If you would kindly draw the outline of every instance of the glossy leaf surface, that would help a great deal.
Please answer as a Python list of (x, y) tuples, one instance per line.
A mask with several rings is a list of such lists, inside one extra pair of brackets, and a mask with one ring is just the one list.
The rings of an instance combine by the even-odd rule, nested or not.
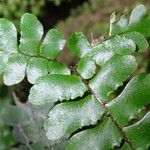
[(115, 91), (118, 87), (122, 85), (123, 83), (134, 70), (136, 69), (137, 65), (136, 61), (134, 57), (129, 55), (125, 55), (123, 56), (116, 56), (111, 59), (106, 63), (93, 79), (90, 80), (90, 84), (89, 84), (94, 93), (98, 96), (99, 99), (103, 101), (107, 101), (109, 97), (110, 94)]
[(60, 75), (56, 74), (58, 75), (50, 75), (44, 76), (32, 87), (30, 92), (29, 101), (34, 104), (39, 105), (49, 102), (55, 102), (65, 100), (75, 99), (75, 98), (83, 96), (83, 95), (87, 90), (87, 88), (82, 81), (80, 77), (73, 75)]
[(42, 76), (48, 74), (48, 62), (49, 64), (48, 60), (41, 58), (31, 58), (29, 61), (26, 71), (27, 77), (29, 82), (33, 84), (34, 84), (37, 79)]
[(15, 27), (14, 24), (9, 21), (5, 19), (2, 19), (1, 17), (0, 22), (0, 51), (1, 51), (9, 53), (16, 53), (18, 49), (17, 46), (17, 32)]
[(43, 27), (36, 17), (37, 16), (32, 15), (32, 14), (27, 13), (23, 15), (21, 19), (21, 35), (20, 44), (19, 48), (22, 53), (24, 54), (31, 55), (38, 55), (39, 53), (39, 42), (40, 42), (43, 35)]
[[(28, 13), (26, 13), (22, 16), (21, 21), (21, 31), (20, 44), (18, 47), (17, 38), (17, 32), (15, 27), (13, 23), (5, 19), (0, 19), (0, 52), (1, 50), (0, 56), (1, 60), (0, 61), (0, 74), (4, 74), (4, 81), (6, 85), (13, 85), (19, 83), (24, 79), (25, 75), (27, 76), (28, 81), (32, 84), (34, 84), (38, 78), (42, 76), (50, 73), (55, 74), (70, 74), (70, 70), (62, 64), (60, 63), (51, 62), (47, 59), (55, 59), (59, 54), (59, 53), (63, 48), (66, 42), (63, 36), (60, 32), (55, 29), (51, 29), (47, 34), (44, 40), (42, 42), (43, 31), (43, 27), (42, 25), (37, 18), (37, 17), (32, 14)], [(15, 55), (11, 55), (15, 53), (19, 53)], [(42, 50), (42, 53), (40, 53), (40, 50)]]
[(74, 55), (79, 56), (77, 57), (82, 57), (84, 55), (90, 50), (91, 46), (86, 38), (83, 34), (84, 33), (79, 32), (81, 33), (74, 32), (76, 33), (73, 33), (69, 40), (68, 44)]
[(68, 68), (64, 65), (60, 63), (52, 61), (50, 61), (48, 65), (48, 72), (51, 74), (63, 74), (70, 75), (71, 73), (70, 69)]
[(77, 70), (78, 72), (84, 79), (88, 79), (92, 77), (96, 72), (96, 64), (92, 58), (88, 57), (83, 57), (79, 62), (77, 66)]
[(101, 44), (98, 45), (93, 48), (92, 49), (89, 53), (88, 55), (94, 59), (92, 60), (95, 60), (98, 65), (102, 66), (110, 59), (115, 55), (126, 55), (131, 53), (135, 51), (136, 47), (135, 42), (131, 40), (126, 38), (123, 36), (124, 37), (118, 36), (115, 37), (110, 39), (106, 41)]
[(108, 106), (111, 112), (116, 119), (119, 124), (123, 125), (127, 125), (130, 120), (136, 118), (143, 109), (145, 109), (144, 107), (150, 104), (150, 84), (147, 83), (150, 83), (150, 75), (141, 74), (141, 75), (134, 77), (127, 85), (121, 94), (115, 99), (109, 103), (108, 102)]
[(40, 49), (41, 49), (41, 55), (48, 58), (54, 60), (52, 59), (56, 59), (56, 58), (60, 52), (64, 48), (66, 41), (64, 38), (64, 37), (59, 31), (55, 29), (50, 29), (52, 30), (49, 30), (45, 38), (44, 39), (44, 40)]
[(101, 123), (98, 124), (97, 127), (87, 130), (81, 132), (77, 134), (71, 138), (67, 148), (65, 149), (70, 150), (76, 150), (80, 149), (85, 150), (91, 150), (95, 149), (99, 150), (112, 149), (116, 146), (119, 146), (122, 139), (122, 137), (118, 129), (114, 123), (109, 117), (108, 119), (107, 119)]
[(48, 139), (52, 140), (56, 140), (69, 137), (72, 133), (79, 129), (80, 129), (85, 126), (96, 124), (97, 121), (100, 120), (104, 112), (104, 109), (94, 97), (90, 95), (83, 99), (75, 102), (65, 102), (61, 104), (57, 105), (50, 111), (49, 116), (45, 123), (45, 128), (47, 131), (47, 135)]
[(150, 145), (149, 138), (150, 140), (150, 133), (149, 135), (150, 131), (150, 112), (148, 112), (144, 117), (144, 118), (135, 124), (125, 128), (124, 130), (126, 135), (131, 142), (133, 143), (134, 147), (136, 147), (136, 149), (149, 149)]
[(16, 55), (11, 55), (8, 60), (8, 62), (5, 69), (3, 79), (4, 77), (4, 83), (9, 86), (12, 85), (17, 84), (23, 80), (25, 76), (25, 72), (27, 64), (28, 58), (28, 57), (18, 54), (14, 54)]

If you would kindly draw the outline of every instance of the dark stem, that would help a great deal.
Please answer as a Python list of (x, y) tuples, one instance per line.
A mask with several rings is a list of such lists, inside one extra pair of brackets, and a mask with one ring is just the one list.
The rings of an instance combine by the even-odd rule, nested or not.
[(71, 68), (73, 71), (72, 72), (80, 77), (86, 86), (87, 86), (89, 93), (93, 95), (98, 102), (102, 105), (106, 112), (106, 114), (108, 114), (111, 119), (116, 125), (120, 131), (124, 139), (128, 144), (129, 142), (129, 146), (130, 145), (132, 149), (135, 149), (133, 145), (129, 140), (123, 131), (122, 127), (117, 123), (115, 118), (113, 116), (109, 110), (106, 106), (106, 102), (105, 104), (102, 100), (100, 100), (96, 94), (94, 92), (89, 85), (88, 81), (83, 78), (82, 79), (82, 75), (81, 77), (80, 74), (77, 72), (76, 67), (71, 67)]

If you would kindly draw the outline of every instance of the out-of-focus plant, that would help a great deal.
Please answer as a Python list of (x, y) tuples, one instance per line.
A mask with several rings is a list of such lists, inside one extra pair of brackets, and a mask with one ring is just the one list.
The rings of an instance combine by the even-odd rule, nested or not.
[(11, 146), (15, 144), (15, 139), (12, 134), (11, 127), (6, 125), (3, 121), (2, 116), (3, 113), (6, 107), (11, 103), (11, 99), (8, 88), (2, 84), (1, 78), (0, 80), (0, 150), (10, 149)]
[(49, 0), (49, 1), (54, 3), (54, 4), (58, 6), (59, 5), (63, 2), (67, 1), (68, 2), (72, 0)]
[(18, 22), (17, 20), (27, 11), (37, 15), (40, 15), (41, 13), (41, 8), (45, 5), (46, 1), (47, 0), (37, 0), (39, 1), (33, 0), (1, 0), (0, 3), (0, 16), (3, 17), (13, 20), (13, 22), (17, 24), (18, 26)]
[(4, 17), (11, 20), (18, 26), (18, 21), (21, 16), (26, 12), (31, 12), (31, 13), (36, 15), (37, 16), (41, 16), (43, 12), (42, 9), (46, 4), (46, 2), (52, 2), (52, 4), (57, 5), (57, 6), (61, 4), (61, 2), (66, 1), (70, 1), (68, 0), (37, 0), (39, 1), (35, 0), (0, 0), (0, 17)]

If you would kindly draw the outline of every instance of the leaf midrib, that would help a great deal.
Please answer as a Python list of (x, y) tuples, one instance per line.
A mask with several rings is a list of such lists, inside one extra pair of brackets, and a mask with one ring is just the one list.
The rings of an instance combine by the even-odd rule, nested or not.
[(104, 108), (105, 112), (104, 114), (107, 115), (105, 114), (109, 115), (106, 117), (110, 117), (110, 118), (115, 124), (118, 128), (124, 140), (130, 145), (132, 149), (136, 149), (135, 148), (128, 138), (123, 130), (123, 129), (116, 121), (115, 116), (114, 118), (112, 114), (106, 106), (107, 103), (104, 102), (98, 98), (98, 97), (94, 92), (89, 85), (89, 82), (86, 80), (77, 72), (76, 67), (77, 66), (73, 67), (72, 69), (74, 73), (75, 74), (79, 76), (87, 87), (88, 89), (89, 94), (92, 94), (96, 100), (100, 103), (100, 105)]

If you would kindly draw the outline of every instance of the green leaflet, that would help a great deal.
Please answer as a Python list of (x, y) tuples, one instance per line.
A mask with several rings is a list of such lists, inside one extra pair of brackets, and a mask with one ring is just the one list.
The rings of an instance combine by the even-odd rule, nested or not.
[(66, 100), (74, 99), (80, 96), (81, 97), (87, 90), (87, 88), (80, 78), (80, 77), (73, 75), (60, 75), (56, 74), (54, 75), (48, 75), (44, 76), (37, 81), (37, 82), (31, 89), (29, 97), (29, 100), (32, 104), (39, 105), (49, 102), (55, 102), (59, 101)]
[[(112, 33), (113, 34), (114, 31), (115, 33), (114, 28), (114, 24), (116, 20), (116, 12), (113, 12), (110, 16), (109, 29), (109, 35), (110, 37)], [(125, 26), (126, 26), (126, 25), (125, 24)]]
[(116, 36), (114, 37), (110, 39), (109, 39), (101, 44), (98, 45), (92, 48), (92, 49), (87, 55), (91, 57), (92, 57), (93, 61), (94, 59), (95, 61), (98, 65), (102, 66), (110, 59), (115, 55), (126, 55), (131, 53), (135, 51), (136, 47), (135, 43), (133, 43), (135, 42), (131, 40), (127, 38), (126, 39), (123, 35), (122, 37), (120, 36)]
[(43, 27), (42, 25), (34, 15), (27, 13), (26, 13), (22, 16), (21, 21), (21, 35), (20, 44), (19, 48), (22, 53), (24, 54), (31, 55), (38, 55), (39, 53), (39, 42), (40, 42), (43, 35)]
[(133, 10), (131, 13), (129, 24), (130, 25), (134, 25), (136, 23), (140, 22), (143, 17), (145, 16), (147, 10), (146, 9), (144, 5), (140, 4), (141, 5), (137, 5)]
[(4, 81), (5, 84), (9, 86), (12, 85), (17, 84), (23, 80), (25, 76), (25, 72), (28, 59), (29, 58), (20, 54), (13, 54), (15, 55), (11, 55), (8, 60), (4, 73), (3, 77)]
[(6, 64), (8, 60), (9, 55), (4, 53), (0, 53), (0, 74), (1, 76), (4, 72)]
[(48, 58), (54, 60), (52, 59), (56, 59), (56, 58), (60, 52), (64, 48), (66, 41), (64, 38), (64, 37), (59, 31), (55, 29), (50, 29), (52, 30), (49, 30), (45, 38), (44, 39), (44, 40), (40, 49), (41, 53), (41, 55)]
[(128, 25), (128, 21), (126, 17), (124, 16), (126, 15), (122, 15), (117, 23), (118, 26), (121, 27), (121, 32), (123, 32), (127, 26)]
[(145, 150), (149, 149), (150, 145), (150, 112), (148, 112), (144, 117), (144, 118), (135, 124), (134, 124), (130, 126), (125, 127), (124, 130), (125, 133), (129, 140), (133, 143), (134, 147), (136, 147), (136, 149), (141, 149)]
[(0, 64), (3, 66), (0, 66), (2, 70), (1, 71), (2, 74), (5, 66), (4, 63), (4, 62), (6, 63), (6, 67), (5, 69), (3, 79), (4, 77), (4, 83), (7, 85), (12, 85), (20, 83), (24, 78), (26, 73), (27, 78), (30, 83), (35, 84), (36, 80), (40, 77), (44, 75), (51, 74), (70, 74), (70, 70), (65, 66), (63, 64), (56, 62), (46, 60), (48, 59), (33, 57), (32, 58), (19, 54), (17, 54), (8, 56), (3, 54), (1, 57), (4, 58), (0, 60)]
[(115, 99), (109, 103), (107, 105), (109, 109), (113, 115), (116, 119), (117, 122), (122, 125), (127, 125), (130, 120), (133, 119), (144, 109), (146, 105), (150, 104), (150, 84), (150, 75), (142, 74), (133, 78), (127, 85), (121, 94)]
[(30, 83), (34, 84), (37, 79), (42, 76), (48, 74), (48, 65), (49, 61), (43, 58), (33, 58), (35, 57), (31, 58), (27, 66), (26, 72), (28, 80)]
[(129, 32), (122, 34), (123, 36), (130, 39), (134, 41), (138, 47), (138, 51), (141, 52), (145, 51), (148, 47), (149, 46), (148, 42), (144, 36), (144, 35), (141, 34), (141, 33), (134, 31), (130, 32)]
[(149, 37), (150, 35), (150, 28), (149, 30), (150, 22), (150, 15), (146, 17), (144, 17), (146, 18), (141, 21), (143, 22), (138, 24), (140, 25), (134, 27), (133, 25), (132, 31), (134, 31), (134, 30), (139, 32), (146, 36), (147, 37)]
[(70, 70), (67, 67), (60, 63), (52, 61), (48, 61), (47, 59), (42, 58), (38, 58), (32, 57), (34, 58), (31, 58), (27, 66), (26, 72), (28, 80), (30, 83), (35, 84), (36, 80), (40, 77), (49, 74), (47, 73), (52, 74), (68, 74), (68, 75), (70, 74)]
[(80, 129), (85, 126), (96, 124), (97, 121), (100, 120), (104, 112), (104, 109), (96, 99), (91, 95), (90, 95), (85, 98), (81, 100), (73, 102), (65, 102), (57, 105), (51, 110), (49, 114), (49, 118), (45, 121), (45, 129), (47, 132), (47, 138), (53, 141), (58, 140), (59, 140), (62, 138), (67, 138), (74, 132), (79, 129)]
[(100, 100), (105, 101), (107, 101), (109, 97), (110, 94), (115, 91), (118, 87), (122, 85), (123, 83), (134, 70), (136, 69), (137, 65), (136, 61), (134, 57), (130, 55), (118, 56), (117, 55), (111, 58), (100, 70), (95, 77), (90, 80), (89, 84), (92, 90), (97, 96)]
[(106, 119), (100, 123), (94, 128), (83, 131), (79, 133), (78, 133), (71, 138), (67, 147), (66, 150), (101, 150), (107, 150), (112, 149), (116, 146), (119, 146), (122, 139), (122, 138), (121, 134), (119, 130), (112, 120), (109, 118)]
[(109, 50), (115, 53), (116, 54), (122, 55), (129, 54), (133, 52), (134, 52), (135, 48), (135, 44), (134, 41), (131, 40), (122, 36), (123, 37), (117, 36), (115, 36), (115, 37), (108, 40), (104, 42), (104, 46)]
[(77, 65), (77, 70), (80, 75), (85, 79), (88, 79), (92, 77), (96, 72), (96, 64), (93, 60), (93, 59), (87, 56), (86, 56), (81, 59), (80, 60), (78, 64)]
[[(138, 36), (136, 34), (132, 36), (127, 34), (128, 35), (117, 36), (114, 37), (94, 47), (83, 57), (82, 57), (77, 65), (77, 69), (78, 73), (85, 79), (88, 79), (92, 77), (96, 72), (96, 66), (95, 62), (102, 67), (113, 57), (117, 55), (124, 55), (129, 54), (135, 51), (136, 47), (135, 43), (137, 43), (138, 44), (140, 49), (142, 50), (146, 50), (143, 48), (147, 48), (148, 44), (145, 38), (141, 35), (137, 33), (139, 36), (141, 38), (139, 39), (144, 41), (143, 44), (139, 44), (138, 39), (133, 36)], [(125, 37), (127, 36), (127, 38)]]
[(112, 36), (125, 32), (131, 31), (135, 31), (139, 32), (145, 36), (148, 37), (150, 36), (150, 28), (149, 30), (150, 22), (150, 15), (147, 15), (147, 13), (146, 9), (144, 5), (140, 4), (135, 7), (131, 13), (130, 19), (128, 24), (128, 22), (126, 18), (125, 17), (121, 17), (120, 20), (116, 23), (115, 24), (116, 18), (114, 14), (112, 14), (112, 17), (110, 21), (110, 30), (109, 35)]
[(42, 76), (49, 74), (63, 74), (70, 75), (70, 70), (64, 65), (60, 63), (53, 61), (49, 61), (46, 59), (42, 58), (38, 57), (40, 58), (32, 57), (34, 58), (31, 58), (27, 66), (26, 73), (28, 80), (30, 83), (35, 84), (37, 79)]
[(81, 58), (84, 55), (91, 49), (91, 45), (89, 43), (87, 39), (83, 34), (82, 32), (76, 33), (78, 32), (74, 32), (71, 36), (68, 42), (68, 44), (74, 55), (75, 55)]
[(64, 65), (60, 63), (52, 61), (50, 61), (48, 65), (48, 72), (51, 74), (63, 74), (70, 75), (71, 73), (69, 68), (68, 68)]
[(15, 27), (14, 24), (9, 21), (5, 19), (2, 19), (1, 17), (0, 22), (0, 51), (6, 52), (9, 53), (16, 53), (18, 51), (17, 42), (17, 32)]

